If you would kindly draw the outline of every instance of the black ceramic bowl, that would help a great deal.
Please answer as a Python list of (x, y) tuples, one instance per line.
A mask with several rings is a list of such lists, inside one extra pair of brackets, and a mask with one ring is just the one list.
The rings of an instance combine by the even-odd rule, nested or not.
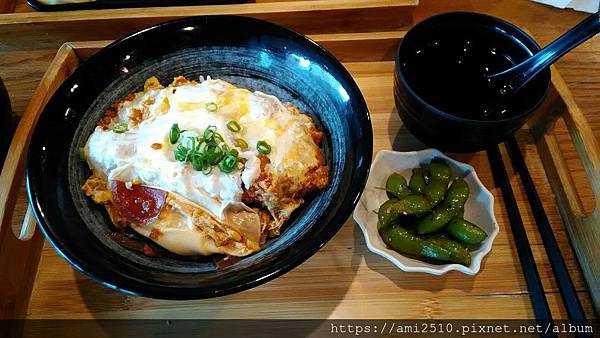
[[(404, 37), (397, 51), (394, 86), (394, 93), (397, 110), (403, 122), (411, 133), (428, 145), (443, 150), (457, 152), (469, 152), (482, 150), (499, 143), (522, 126), (544, 99), (550, 82), (550, 69), (544, 70), (528, 83), (513, 99), (517, 102), (514, 113), (505, 118), (490, 120), (467, 118), (450, 114), (426, 101), (423, 97), (439, 94), (432, 92), (425, 93), (428, 89), (415, 90), (416, 85), (408, 74), (409, 67), (421, 67), (407, 63), (411, 54), (418, 53), (423, 44), (435, 41), (438, 35), (450, 34), (494, 41), (504, 52), (503, 56), (514, 63), (518, 63), (537, 52), (540, 48), (532, 38), (515, 26), (498, 18), (476, 13), (454, 12), (431, 17), (414, 26)], [(411, 73), (418, 74), (427, 70), (411, 68)], [(451, 57), (439, 52), (439, 59)]]
[[(157, 298), (188, 299), (218, 296), (250, 288), (275, 278), (302, 263), (333, 237), (352, 212), (367, 179), (372, 153), (372, 129), (365, 101), (351, 76), (335, 58), (308, 38), (267, 22), (245, 17), (224, 16), (192, 17), (160, 24), (135, 33), (104, 48), (78, 68), (57, 90), (42, 113), (33, 134), (28, 157), (27, 184), (30, 200), (37, 219), (46, 238), (63, 257), (79, 270), (108, 287), (133, 294)], [(80, 188), (89, 172), (79, 159), (78, 151), (91, 133), (98, 119), (111, 104), (131, 92), (141, 90), (145, 79), (156, 75), (164, 83), (169, 83), (176, 75), (183, 75), (190, 79), (208, 75), (228, 81), (239, 86), (276, 95), (283, 101), (292, 102), (314, 117), (318, 127), (326, 133), (324, 151), (331, 173), (330, 186), (310, 196), (285, 227), (281, 235), (268, 241), (262, 251), (249, 256), (230, 266), (217, 269), (209, 257), (184, 257), (167, 254), (159, 258), (151, 258), (115, 243), (109, 234), (112, 226), (104, 210), (83, 195)]]

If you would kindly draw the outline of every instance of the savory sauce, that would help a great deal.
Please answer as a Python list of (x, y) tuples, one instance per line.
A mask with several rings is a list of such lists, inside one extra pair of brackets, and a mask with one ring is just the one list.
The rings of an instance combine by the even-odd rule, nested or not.
[(476, 120), (496, 120), (520, 114), (524, 109), (523, 101), (531, 91), (525, 87), (508, 100), (498, 100), (498, 92), (489, 83), (485, 77), (507, 69), (530, 56), (529, 51), (512, 39), (486, 27), (464, 29), (452, 27), (454, 29), (444, 30), (436, 29), (434, 34), (425, 34), (425, 38), (417, 42), (407, 41), (409, 49), (401, 61), (402, 72), (410, 86), (419, 97), (438, 109), (453, 115)]

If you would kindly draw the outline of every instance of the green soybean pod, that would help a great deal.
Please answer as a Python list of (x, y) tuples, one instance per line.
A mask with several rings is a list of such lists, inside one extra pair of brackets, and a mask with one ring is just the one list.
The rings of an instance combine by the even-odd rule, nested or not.
[(472, 245), (477, 245), (482, 243), (487, 237), (487, 235), (482, 229), (470, 222), (465, 220), (461, 217), (455, 217), (447, 224), (446, 230), (451, 236), (461, 242)]
[(423, 193), (423, 191), (426, 185), (427, 185), (425, 177), (425, 173), (426, 169), (422, 168), (414, 168), (412, 171), (412, 175), (409, 182), (409, 186), (410, 190), (414, 193)]
[(397, 203), (400, 200), (394, 199), (390, 199), (381, 205), (378, 211), (378, 221), (381, 226), (387, 226), (394, 222), (398, 218), (400, 214)]
[(426, 196), (419, 194), (412, 194), (405, 197), (399, 201), (400, 208), (401, 210), (401, 214), (406, 215), (420, 215), (432, 210), (430, 200)]
[(424, 257), (434, 259), (438, 261), (450, 261), (452, 254), (450, 251), (435, 244), (427, 241), (413, 234), (407, 230), (399, 226), (390, 226), (386, 227), (379, 227), (379, 233), (383, 240), (390, 248), (399, 253), (413, 256), (417, 256), (417, 259)]
[(462, 178), (456, 178), (452, 183), (449, 188), (445, 198), (443, 202), (442, 206), (457, 210), (464, 207), (464, 205), (469, 197), (470, 191), (469, 187), (466, 181)]
[(448, 164), (443, 160), (439, 158), (434, 158), (429, 165), (429, 170), (432, 182), (433, 181), (437, 180), (448, 183), (452, 176), (452, 171)]
[(420, 220), (416, 227), (416, 232), (419, 234), (428, 234), (436, 232), (442, 229), (455, 215), (455, 211), (449, 208), (437, 208)]
[(447, 190), (447, 183), (439, 180), (433, 180), (425, 186), (423, 193), (430, 201), (432, 209), (434, 207), (444, 200)]
[(434, 243), (427, 241), (423, 241), (421, 245), (421, 253), (420, 251), (421, 256), (437, 260), (438, 261), (446, 262), (451, 261), (452, 257), (452, 252)]
[(385, 227), (379, 227), (379, 233), (385, 243), (392, 249), (397, 252), (405, 254), (416, 255), (420, 255), (423, 239), (420, 238), (414, 235), (407, 230), (399, 226), (389, 226)]
[(378, 211), (378, 219), (382, 226), (389, 225), (403, 215), (417, 215), (425, 213), (431, 210), (430, 202), (429, 199), (422, 195), (415, 195), (417, 194), (407, 196), (401, 200), (397, 199), (390, 199), (381, 205)]
[(405, 178), (401, 174), (397, 173), (393, 173), (386, 179), (386, 192), (388, 193), (388, 197), (394, 197), (400, 199), (407, 196), (407, 195), (411, 194), (408, 184)]
[(425, 182), (427, 184), (430, 182), (431, 178), (430, 169), (428, 164), (423, 164), (425, 165), (421, 165), (421, 167), (420, 167), (423, 171)]
[(427, 240), (451, 252), (452, 255), (450, 259), (451, 262), (461, 264), (466, 266), (470, 266), (472, 258), (471, 254), (467, 248), (459, 243), (448, 238), (442, 235), (436, 235), (427, 239)]

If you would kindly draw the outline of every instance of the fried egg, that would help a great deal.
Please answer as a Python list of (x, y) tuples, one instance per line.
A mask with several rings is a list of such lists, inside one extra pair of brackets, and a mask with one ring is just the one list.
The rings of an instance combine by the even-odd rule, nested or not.
[[(221, 80), (190, 81), (180, 76), (167, 87), (162, 87), (156, 78), (147, 79), (143, 92), (131, 94), (107, 112), (89, 138), (82, 151), (96, 181), (92, 188), (87, 181), (83, 191), (92, 196), (100, 190), (111, 192), (111, 182), (124, 182), (129, 190), (133, 184), (167, 192), (168, 194), (158, 217), (148, 222), (124, 221), (134, 230), (172, 252), (183, 255), (222, 253), (242, 256), (258, 250), (268, 234), (279, 234), (279, 228), (293, 210), (301, 204), (306, 193), (326, 186), (328, 182), (328, 171), (318, 144), (321, 137), (311, 118), (293, 107), (283, 104), (277, 97), (260, 92), (252, 92)], [(177, 145), (200, 138), (209, 127), (222, 136), (226, 148), (236, 149), (241, 162), (230, 172), (225, 172), (216, 166), (209, 172), (196, 170), (192, 164), (176, 159)], [(119, 213), (113, 190), (107, 207), (113, 221), (124, 218)], [(180, 132), (179, 141), (173, 144), (169, 133), (176, 124)], [(261, 142), (270, 148), (268, 154), (259, 150)], [(240, 128), (230, 128), (232, 121)], [(266, 210), (267, 218), (260, 210)]]

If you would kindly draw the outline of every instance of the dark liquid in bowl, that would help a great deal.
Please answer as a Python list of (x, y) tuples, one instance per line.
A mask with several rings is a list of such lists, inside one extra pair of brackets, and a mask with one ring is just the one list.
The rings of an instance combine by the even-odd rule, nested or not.
[(531, 55), (526, 48), (513, 39), (486, 27), (453, 28), (447, 29), (438, 27), (417, 42), (407, 41), (408, 49), (401, 61), (402, 71), (410, 87), (425, 101), (446, 113), (475, 120), (497, 120), (520, 114), (528, 109), (527, 103), (532, 100), (527, 100), (537, 88), (527, 85), (509, 100), (499, 101), (497, 92), (487, 83), (486, 76), (508, 69)]

